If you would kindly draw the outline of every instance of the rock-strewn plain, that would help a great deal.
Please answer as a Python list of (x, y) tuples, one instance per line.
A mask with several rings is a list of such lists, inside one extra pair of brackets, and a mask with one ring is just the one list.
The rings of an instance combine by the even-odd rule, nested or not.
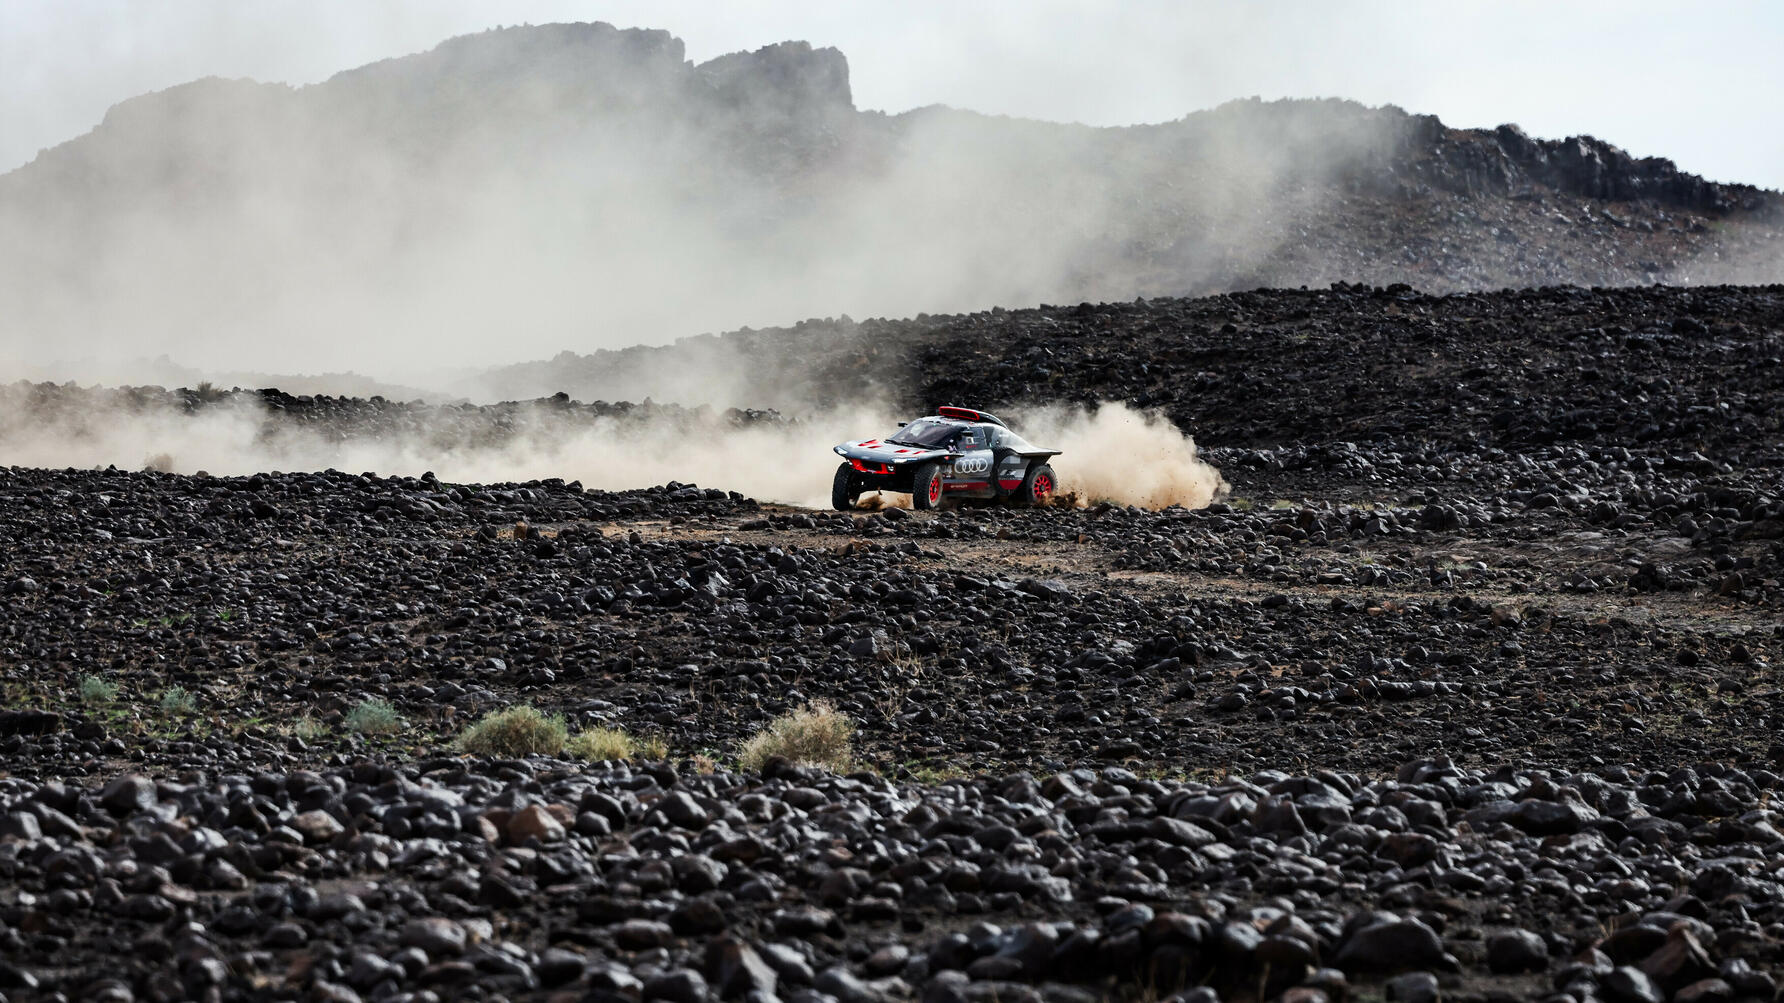
[[(1776, 999), (1784, 928), (1784, 841), (1770, 804), (1780, 783), (1784, 456), (1779, 420), (1784, 293), (1777, 289), (1531, 291), (1429, 298), (1402, 289), (1345, 288), (947, 317), (879, 341), (883, 355), (825, 362), (836, 380), (899, 372), (905, 402), (997, 405), (1116, 400), (1158, 407), (1199, 438), (1233, 493), (1205, 510), (1080, 509), (814, 512), (755, 502), (712, 482), (615, 493), (571, 483), (471, 484), (334, 472), (215, 477), (118, 470), (0, 469), (0, 687), (0, 993), (14, 999), (978, 999)], [(451, 738), (484, 711), (519, 702), (665, 739), (669, 760), (632, 764), (464, 757)], [(855, 719), (861, 772), (840, 776), (776, 761), (754, 774), (735, 768), (738, 743), (779, 713), (822, 699)], [(436, 410), (265, 394), (275, 424), (301, 411), (349, 436), (376, 436)], [(406, 722), (394, 735), (357, 736), (344, 720), (367, 697), (387, 700)], [(65, 412), (96, 391), (43, 387), (33, 406)], [(944, 370), (921, 361), (931, 352), (974, 362)]]

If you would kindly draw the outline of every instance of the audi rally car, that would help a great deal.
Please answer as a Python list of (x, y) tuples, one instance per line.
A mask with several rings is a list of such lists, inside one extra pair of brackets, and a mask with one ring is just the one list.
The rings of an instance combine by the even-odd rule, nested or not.
[(897, 432), (885, 438), (847, 442), (833, 448), (844, 460), (834, 475), (832, 505), (839, 510), (851, 509), (860, 495), (870, 491), (909, 492), (916, 510), (935, 509), (946, 499), (1002, 500), (1021, 505), (1042, 505), (1053, 495), (1058, 481), (1047, 461), (1061, 452), (1032, 445), (990, 413), (962, 407), (939, 407), (936, 415), (901, 424)]

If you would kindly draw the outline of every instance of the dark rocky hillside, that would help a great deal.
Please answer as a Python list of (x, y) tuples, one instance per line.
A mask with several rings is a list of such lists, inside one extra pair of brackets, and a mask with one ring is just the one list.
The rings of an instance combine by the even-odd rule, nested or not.
[(584, 356), (569, 355), (498, 371), (489, 382), (523, 397), (563, 390), (585, 400), (654, 395), (660, 399), (760, 404), (797, 413), (879, 398), (913, 410), (957, 400), (989, 408), (1118, 401), (1160, 410), (1207, 446), (1301, 445), (1382, 439), (1514, 449), (1560, 441), (1630, 446), (1658, 439), (1709, 451), (1777, 450), (1782, 434), (1775, 405), (1784, 371), (1784, 287), (1548, 289), (1443, 295), (1342, 283), (1321, 291), (1259, 290), (1194, 299), (1161, 299), (897, 320), (831, 320)]

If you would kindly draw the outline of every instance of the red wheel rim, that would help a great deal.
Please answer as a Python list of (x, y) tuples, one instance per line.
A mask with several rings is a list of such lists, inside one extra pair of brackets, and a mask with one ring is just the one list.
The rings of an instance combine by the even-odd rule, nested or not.
[(932, 478), (930, 482), (928, 494), (932, 504), (939, 500), (942, 488), (941, 482), (939, 478)]
[(1035, 479), (1033, 485), (1034, 493), (1037, 498), (1045, 498), (1051, 495), (1053, 488), (1053, 483), (1050, 477), (1046, 475), (1041, 475)]

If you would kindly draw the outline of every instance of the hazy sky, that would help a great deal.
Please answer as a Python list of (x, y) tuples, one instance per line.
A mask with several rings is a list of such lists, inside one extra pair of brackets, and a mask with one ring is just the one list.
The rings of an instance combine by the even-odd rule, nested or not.
[(1451, 125), (1488, 126), (1513, 120), (1543, 138), (1589, 132), (1639, 155), (1661, 155), (1714, 179), (1784, 187), (1784, 6), (1776, 2), (1515, 2), (1088, 2), (839, 2), (835, 0), (765, 0), (761, 2), (586, 2), (535, 0), (0, 0), (0, 172), (91, 128), (117, 100), (210, 74), (303, 84), (376, 59), (427, 49), (446, 37), (507, 23), (592, 20), (673, 30), (695, 61), (792, 38), (839, 47), (849, 57), (857, 106), (894, 112), (936, 102), (993, 113), (1102, 124), (1163, 121), (1237, 97), (1344, 97), (1438, 114)]

